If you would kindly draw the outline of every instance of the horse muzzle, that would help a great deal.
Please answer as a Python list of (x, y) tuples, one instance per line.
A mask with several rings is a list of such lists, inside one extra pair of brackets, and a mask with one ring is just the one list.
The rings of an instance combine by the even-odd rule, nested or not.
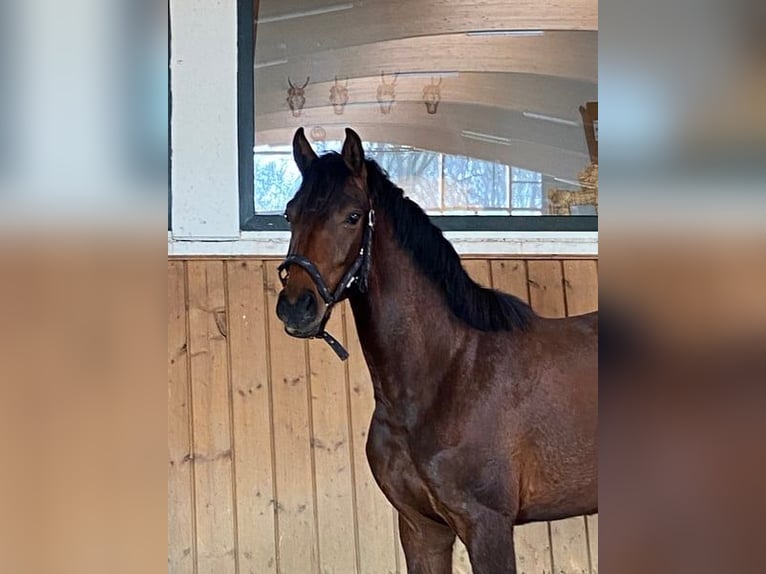
[(286, 332), (291, 336), (303, 338), (315, 337), (321, 329), (322, 317), (319, 311), (319, 305), (314, 294), (308, 290), (304, 291), (295, 299), (291, 301), (283, 290), (278, 297), (276, 312), (278, 317), (284, 324)]

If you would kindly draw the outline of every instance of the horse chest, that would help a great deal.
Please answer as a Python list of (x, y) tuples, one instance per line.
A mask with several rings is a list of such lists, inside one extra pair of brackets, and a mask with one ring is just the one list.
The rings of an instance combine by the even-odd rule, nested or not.
[(407, 435), (402, 431), (394, 430), (386, 424), (379, 422), (374, 415), (367, 443), (367, 454), (371, 469), (376, 480), (389, 501), (402, 513), (412, 509), (424, 515), (438, 514), (433, 495), (420, 474), (407, 440)]

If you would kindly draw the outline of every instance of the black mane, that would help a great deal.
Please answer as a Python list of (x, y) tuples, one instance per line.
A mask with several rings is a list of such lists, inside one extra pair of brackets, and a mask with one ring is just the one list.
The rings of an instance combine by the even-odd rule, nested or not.
[(403, 190), (391, 182), (384, 170), (374, 160), (367, 160), (368, 186), (375, 208), (384, 211), (393, 223), (394, 234), (397, 241), (403, 249), (410, 253), (416, 264), (427, 277), (443, 289), (448, 306), (456, 316), (474, 328), (485, 331), (495, 331), (525, 329), (534, 313), (528, 305), (517, 297), (478, 285), (469, 276), (462, 266), (459, 256), (453, 247), (418, 204), (403, 195)]
[[(411, 255), (418, 268), (443, 291), (448, 306), (456, 316), (474, 328), (484, 331), (507, 331), (526, 328), (534, 313), (528, 305), (517, 297), (478, 285), (469, 276), (463, 268), (459, 256), (451, 244), (420, 207), (410, 199), (405, 197), (403, 191), (391, 182), (384, 170), (373, 160), (367, 159), (368, 187), (374, 207), (388, 215), (393, 227), (395, 237), (400, 246)], [(327, 209), (333, 196), (342, 188), (342, 183), (352, 174), (338, 153), (329, 152), (314, 162), (295, 199), (300, 202), (299, 208), (322, 211)]]

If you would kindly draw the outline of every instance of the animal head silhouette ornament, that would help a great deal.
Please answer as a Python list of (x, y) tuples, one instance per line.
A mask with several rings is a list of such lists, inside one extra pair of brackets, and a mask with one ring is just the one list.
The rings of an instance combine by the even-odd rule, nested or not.
[(348, 79), (345, 80), (343, 84), (340, 84), (336, 75), (333, 87), (331, 86), (330, 91), (329, 100), (333, 108), (334, 113), (337, 115), (342, 115), (349, 98), (348, 91)]
[(299, 117), (305, 104), (306, 99), (304, 94), (305, 89), (309, 82), (310, 77), (307, 77), (305, 83), (301, 86), (295, 86), (288, 76), (288, 82), (289, 86), (287, 100), (290, 109), (294, 117)]
[(394, 74), (393, 79), (390, 83), (386, 82), (385, 76), (383, 71), (381, 71), (381, 83), (377, 89), (377, 100), (379, 104), (381, 113), (384, 114), (389, 114), (395, 102), (396, 96), (395, 91), (395, 87), (399, 73)]
[(441, 76), (437, 84), (432, 77), (431, 83), (426, 85), (423, 90), (423, 101), (427, 109), (427, 113), (432, 115), (437, 113), (438, 106), (441, 100), (441, 96), (440, 87), (443, 79)]

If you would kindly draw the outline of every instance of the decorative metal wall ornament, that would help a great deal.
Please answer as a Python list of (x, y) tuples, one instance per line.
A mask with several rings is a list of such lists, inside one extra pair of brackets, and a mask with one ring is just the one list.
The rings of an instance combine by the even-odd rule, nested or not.
[(441, 100), (440, 88), (443, 78), (439, 77), (438, 83), (434, 83), (434, 78), (431, 78), (431, 83), (427, 85), (423, 88), (423, 101), (427, 109), (427, 113), (432, 115), (437, 113), (438, 106)]
[(395, 91), (395, 87), (399, 73), (394, 74), (392, 83), (386, 83), (384, 72), (381, 70), (381, 83), (377, 89), (377, 100), (379, 104), (381, 113), (384, 114), (389, 114), (395, 102), (396, 96)]
[(313, 141), (317, 142), (321, 142), (325, 141), (326, 137), (326, 130), (321, 126), (313, 126), (310, 131), (310, 135)]
[(329, 100), (336, 115), (342, 115), (349, 98), (348, 91), (348, 79), (347, 77), (343, 85), (339, 84), (337, 76), (336, 75), (334, 84), (330, 89)]
[(304, 106), (306, 99), (304, 93), (305, 89), (309, 82), (310, 78), (306, 77), (306, 82), (301, 86), (294, 86), (288, 76), (288, 81), (289, 87), (288, 91), (287, 102), (294, 117), (299, 117)]

